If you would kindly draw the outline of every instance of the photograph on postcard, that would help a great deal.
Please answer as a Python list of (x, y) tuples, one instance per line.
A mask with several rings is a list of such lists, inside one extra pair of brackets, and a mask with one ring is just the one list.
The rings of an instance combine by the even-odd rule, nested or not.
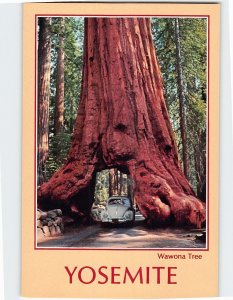
[(35, 234), (37, 248), (119, 248), (186, 249), (195, 248), (206, 249), (208, 240), (208, 100), (208, 21), (208, 16), (165, 16), (138, 16), (122, 17), (116, 16), (90, 17), (70, 15), (38, 15), (35, 20), (36, 54), (35, 82), (36, 86), (36, 124), (35, 128), (36, 144), (36, 189)]

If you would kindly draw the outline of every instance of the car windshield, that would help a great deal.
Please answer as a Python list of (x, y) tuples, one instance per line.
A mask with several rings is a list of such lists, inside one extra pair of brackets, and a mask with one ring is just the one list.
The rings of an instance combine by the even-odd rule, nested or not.
[(109, 199), (108, 204), (109, 205), (119, 205), (130, 206), (130, 200), (126, 198), (115, 198), (113, 199)]

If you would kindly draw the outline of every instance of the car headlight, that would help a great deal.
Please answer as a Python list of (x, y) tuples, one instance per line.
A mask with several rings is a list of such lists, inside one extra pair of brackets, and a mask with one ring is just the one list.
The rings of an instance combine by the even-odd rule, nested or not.
[(124, 216), (126, 218), (124, 219), (131, 220), (133, 219), (133, 212), (131, 211), (127, 211)]

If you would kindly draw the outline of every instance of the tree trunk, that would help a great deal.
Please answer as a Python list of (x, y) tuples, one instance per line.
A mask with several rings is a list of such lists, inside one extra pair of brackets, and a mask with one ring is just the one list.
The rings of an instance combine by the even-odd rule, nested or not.
[(184, 173), (187, 179), (189, 179), (189, 160), (188, 156), (187, 135), (186, 106), (185, 91), (184, 78), (182, 64), (181, 48), (180, 41), (180, 31), (179, 20), (177, 17), (175, 20), (175, 35), (176, 53), (176, 57), (177, 79), (178, 90), (179, 102), (179, 108), (180, 122), (180, 126), (182, 145), (182, 156)]
[(37, 136), (38, 158), (38, 185), (42, 184), (45, 180), (44, 175), (44, 164), (48, 156), (48, 143), (49, 121), (49, 108), (50, 86), (50, 78), (51, 48), (51, 18), (47, 18), (41, 17), (39, 20), (39, 33), (38, 56), (38, 132)]
[(86, 18), (85, 23), (85, 36), (83, 77), (81, 98), (74, 130), (73, 140), (67, 162), (61, 169), (54, 174), (50, 180), (39, 188), (38, 199), (40, 207), (70, 207), (80, 212), (87, 211), (91, 208), (90, 201), (86, 201), (85, 191), (90, 184), (95, 173), (105, 169), (116, 168), (131, 176), (134, 186), (134, 197), (142, 214), (156, 224), (162, 224), (172, 222), (179, 224), (197, 224), (196, 211), (201, 211), (201, 221), (205, 221), (205, 205), (195, 197), (194, 193), (182, 172), (178, 159), (176, 145), (163, 94), (163, 88), (160, 70), (153, 46), (149, 19), (143, 18)]
[(109, 196), (112, 196), (117, 194), (117, 174), (118, 170), (115, 168), (113, 169), (109, 169)]
[(123, 195), (123, 174), (124, 173), (120, 172), (119, 177), (119, 194), (122, 195)]
[(59, 44), (58, 48), (57, 67), (57, 73), (56, 92), (55, 101), (54, 120), (54, 134), (56, 135), (63, 131), (64, 125), (64, 36), (65, 18), (61, 16), (60, 21)]
[(123, 194), (126, 195), (128, 194), (128, 190), (127, 192), (128, 186), (128, 176), (129, 175), (125, 174), (123, 176)]
[(111, 169), (109, 171), (109, 196), (110, 198), (113, 194), (113, 179)]
[(198, 132), (197, 137), (197, 144), (193, 145), (194, 153), (194, 159), (195, 165), (194, 163), (196, 176), (197, 186), (197, 195), (202, 201), (206, 202), (206, 154), (204, 150), (203, 152), (203, 147), (202, 142), (205, 138), (206, 133), (204, 132)]
[(127, 194), (128, 198), (130, 198), (134, 204), (134, 193), (133, 193), (135, 185), (133, 180), (128, 174), (127, 183)]

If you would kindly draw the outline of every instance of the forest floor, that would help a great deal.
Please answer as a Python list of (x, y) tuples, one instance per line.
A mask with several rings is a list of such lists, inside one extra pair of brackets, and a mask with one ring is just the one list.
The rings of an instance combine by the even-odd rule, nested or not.
[(38, 242), (37, 246), (41, 248), (109, 248), (175, 248), (205, 248), (205, 243), (201, 241), (196, 240), (195, 237), (198, 232), (194, 230), (190, 230), (178, 228), (147, 228), (142, 220), (137, 220), (133, 226), (113, 226), (103, 227), (99, 224), (91, 225), (87, 226), (73, 227), (72, 226), (66, 227), (65, 233), (61, 236), (47, 238)]

